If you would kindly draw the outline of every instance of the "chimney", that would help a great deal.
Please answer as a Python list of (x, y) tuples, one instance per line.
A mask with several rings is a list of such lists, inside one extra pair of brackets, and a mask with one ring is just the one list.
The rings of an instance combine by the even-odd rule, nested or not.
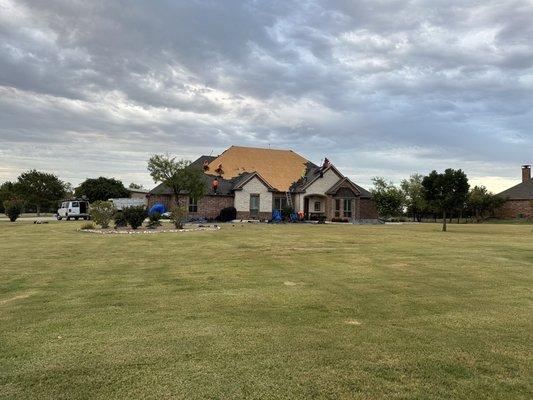
[(522, 168), (522, 182), (526, 182), (530, 180), (531, 178), (531, 166), (529, 165), (523, 165)]

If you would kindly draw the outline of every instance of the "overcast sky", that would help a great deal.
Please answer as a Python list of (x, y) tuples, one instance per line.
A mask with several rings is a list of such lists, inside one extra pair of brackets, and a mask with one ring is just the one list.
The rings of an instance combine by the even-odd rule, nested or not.
[(145, 166), (150, 154), (166, 152), (192, 160), (200, 154), (217, 154), (231, 145), (290, 148), (317, 163), (325, 156), (358, 183), (369, 188), (372, 176), (383, 176), (396, 182), (415, 172), (424, 173), (449, 167), (465, 169), (473, 184), (483, 184), (496, 192), (520, 181), (520, 164), (533, 163), (533, 0), (337, 1), (190, 1), (80, 1), (66, 0), (28, 1), (0, 0), (0, 181), (14, 179), (21, 171), (32, 168), (54, 172), (62, 179), (77, 184), (87, 177), (108, 176), (153, 187)]

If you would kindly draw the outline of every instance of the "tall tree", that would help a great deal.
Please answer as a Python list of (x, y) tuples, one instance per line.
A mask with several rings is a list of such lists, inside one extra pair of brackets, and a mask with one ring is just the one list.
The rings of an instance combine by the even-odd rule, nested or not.
[(427, 203), (425, 197), (424, 188), (422, 184), (423, 176), (419, 174), (412, 174), (409, 179), (403, 179), (400, 185), (405, 197), (407, 212), (412, 215), (414, 221), (421, 221), (422, 215), (427, 209)]
[(442, 212), (443, 222), (442, 231), (447, 231), (447, 226), (446, 219), (448, 214), (453, 210), (458, 209), (461, 205), (465, 204), (469, 189), (468, 179), (466, 175), (462, 170), (447, 169), (442, 173), (438, 173), (434, 170), (427, 176), (423, 178), (422, 183), (424, 189), (426, 201), (436, 209)]
[(0, 212), (3, 213), (4, 211), (4, 202), (11, 199), (16, 197), (16, 184), (12, 182), (8, 181), (6, 181), (0, 185)]
[(373, 179), (374, 186), (371, 192), (377, 208), (379, 215), (383, 217), (388, 218), (401, 215), (403, 212), (405, 201), (404, 193), (391, 182), (387, 182), (383, 177), (377, 177)]
[(101, 201), (106, 201), (112, 198), (129, 198), (131, 195), (128, 189), (124, 187), (122, 182), (113, 178), (100, 177), (96, 179), (92, 178), (87, 179), (75, 189), (75, 197), (86, 197), (90, 202)]
[(494, 194), (490, 192), (483, 186), (476, 186), (471, 189), (468, 196), (467, 205), (468, 210), (474, 215), (476, 222), (483, 220), (487, 214), (493, 212), (497, 208), (501, 206), (505, 201), (505, 199)]
[(201, 169), (191, 167), (190, 162), (186, 160), (179, 160), (166, 154), (154, 155), (148, 160), (148, 170), (155, 183), (162, 183), (171, 189), (176, 197), (176, 202), (179, 203), (179, 195), (187, 195), (198, 201), (204, 195), (205, 189), (205, 176)]
[(131, 189), (143, 189), (143, 185), (134, 183), (133, 182), (129, 184), (128, 188)]
[(23, 173), (18, 177), (18, 181), (16, 187), (17, 192), (27, 203), (36, 207), (37, 214), (39, 217), (42, 208), (55, 204), (65, 196), (65, 184), (58, 177), (53, 174), (38, 171), (34, 169)]

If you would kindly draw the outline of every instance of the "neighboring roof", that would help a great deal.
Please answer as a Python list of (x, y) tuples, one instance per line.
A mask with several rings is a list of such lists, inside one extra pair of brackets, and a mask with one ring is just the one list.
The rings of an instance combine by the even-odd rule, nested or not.
[(146, 189), (141, 189), (127, 188), (128, 191), (132, 193), (137, 193), (148, 194), (150, 191)]
[(518, 184), (498, 194), (499, 196), (513, 200), (533, 200), (533, 178)]
[(229, 180), (246, 172), (257, 172), (274, 188), (280, 191), (287, 191), (291, 185), (301, 177), (305, 170), (308, 162), (305, 158), (290, 150), (284, 150), (272, 149), (232, 146), (209, 163), (209, 172), (213, 173), (221, 164), (223, 172), (222, 177)]

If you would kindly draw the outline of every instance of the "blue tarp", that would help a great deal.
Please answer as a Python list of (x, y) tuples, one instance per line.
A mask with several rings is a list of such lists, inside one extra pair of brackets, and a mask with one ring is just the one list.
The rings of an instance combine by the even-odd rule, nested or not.
[(163, 204), (157, 203), (151, 207), (149, 211), (149, 215), (150, 215), (156, 212), (162, 214), (166, 212), (166, 208)]
[(277, 210), (273, 210), (272, 215), (272, 222), (281, 222), (282, 220), (282, 216), (281, 211)]

